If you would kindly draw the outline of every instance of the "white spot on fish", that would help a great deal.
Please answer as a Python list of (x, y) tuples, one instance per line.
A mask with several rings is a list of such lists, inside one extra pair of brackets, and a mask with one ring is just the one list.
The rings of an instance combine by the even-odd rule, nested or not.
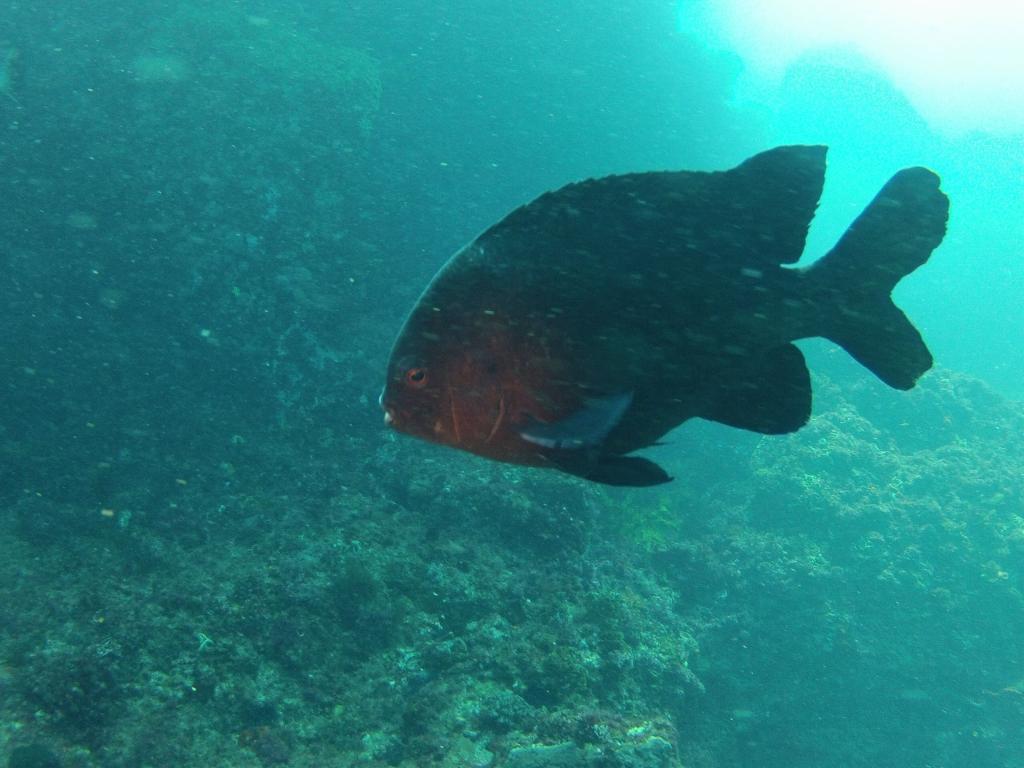
[(688, 341), (699, 344), (713, 344), (718, 340), (710, 335), (687, 329), (685, 332), (685, 336)]
[(763, 271), (759, 269), (751, 268), (741, 268), (741, 275), (745, 277), (756, 279), (761, 279), (763, 276)]

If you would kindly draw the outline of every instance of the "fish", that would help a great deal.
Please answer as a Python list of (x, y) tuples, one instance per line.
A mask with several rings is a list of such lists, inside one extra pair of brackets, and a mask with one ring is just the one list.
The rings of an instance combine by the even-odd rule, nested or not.
[(0, 49), (0, 94), (4, 95), (18, 107), (20, 103), (15, 95), (15, 91), (21, 79), (21, 55), (19, 50), (15, 48)]
[(824, 184), (827, 147), (799, 145), (770, 148), (727, 171), (657, 171), (608, 176), (568, 184), (512, 211), (454, 254), (437, 273), (408, 314), (393, 345), (380, 398), (386, 424), (399, 432), (502, 462), (552, 469), (602, 484), (639, 487), (658, 485), (673, 479), (659, 464), (635, 452), (659, 444), (666, 434), (690, 419), (699, 418), (766, 435), (790, 434), (809, 422), (812, 399), (810, 373), (796, 341), (819, 336), (834, 342), (890, 387), (907, 391), (932, 365), (932, 357), (918, 330), (890, 298), (896, 283), (926, 262), (945, 236), (950, 203), (935, 172), (920, 166), (897, 171), (829, 251), (808, 266), (797, 267)]

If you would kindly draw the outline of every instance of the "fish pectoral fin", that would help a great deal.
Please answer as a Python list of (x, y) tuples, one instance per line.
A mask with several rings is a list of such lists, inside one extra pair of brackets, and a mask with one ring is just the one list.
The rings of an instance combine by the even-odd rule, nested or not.
[(549, 423), (534, 422), (520, 432), (520, 436), (527, 441), (548, 449), (571, 450), (590, 448), (601, 444), (614, 427), (619, 423), (632, 402), (633, 394), (630, 392), (595, 398), (588, 398), (584, 401), (583, 406), (568, 416), (558, 421)]
[(644, 487), (668, 482), (672, 479), (658, 464), (640, 457), (603, 454), (601, 444), (623, 417), (632, 403), (634, 395), (630, 392), (610, 396), (586, 399), (582, 407), (565, 418), (551, 423), (535, 422), (519, 433), (523, 439), (547, 449), (545, 457), (564, 472), (606, 485)]
[(720, 382), (714, 401), (707, 412), (700, 414), (704, 418), (735, 427), (765, 434), (782, 434), (796, 431), (807, 423), (811, 412), (811, 392), (810, 377), (803, 355), (797, 347), (790, 343), (769, 350), (759, 363)]

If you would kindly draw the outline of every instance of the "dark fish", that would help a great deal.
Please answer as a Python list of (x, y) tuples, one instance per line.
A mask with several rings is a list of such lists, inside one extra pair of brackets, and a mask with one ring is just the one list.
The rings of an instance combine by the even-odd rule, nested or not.
[(598, 482), (619, 485), (651, 486), (671, 479), (658, 465), (630, 453), (650, 445), (685, 420), (698, 417), (765, 434), (791, 433), (807, 423), (812, 405), (809, 373), (794, 340), (819, 336), (835, 341), (889, 386), (909, 390), (933, 362), (920, 334), (889, 298), (896, 282), (925, 262), (944, 237), (949, 206), (935, 173), (910, 167), (894, 175), (828, 254), (807, 268), (784, 267), (799, 260), (824, 181), (826, 147), (790, 146), (767, 151), (726, 172), (656, 172), (607, 177), (570, 184), (517, 209), (454, 255), (435, 277), (409, 315), (393, 347), (381, 403), (387, 423), (402, 432), (505, 462), (554, 468)]
[(20, 84), (22, 71), (22, 62), (20, 51), (14, 47), (6, 50), (0, 49), (0, 93), (8, 98), (16, 105), (20, 105), (15, 93)]

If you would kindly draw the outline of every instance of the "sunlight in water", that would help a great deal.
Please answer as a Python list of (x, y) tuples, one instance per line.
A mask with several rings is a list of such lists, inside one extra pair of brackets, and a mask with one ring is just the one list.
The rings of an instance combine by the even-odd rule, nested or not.
[(771, 0), (759, 4), (741, 0), (684, 2), (681, 12), (683, 31), (707, 34), (710, 26), (719, 43), (742, 56), (752, 77), (763, 86), (779, 82), (787, 67), (802, 54), (825, 49), (854, 49), (889, 76), (926, 118), (940, 129), (958, 131), (980, 128), (1011, 132), (1024, 130), (1024, 49), (1019, 42), (1024, 25), (1024, 3), (999, 0), (863, 0), (853, 3), (822, 3), (818, 0)]

